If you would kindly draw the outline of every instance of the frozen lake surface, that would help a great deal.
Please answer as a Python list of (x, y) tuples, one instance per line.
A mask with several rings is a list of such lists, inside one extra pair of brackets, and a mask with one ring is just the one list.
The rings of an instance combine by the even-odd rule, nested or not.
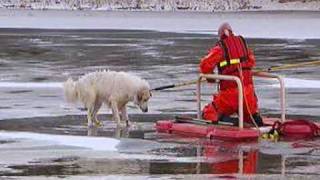
[(170, 118), (174, 115), (136, 115), (130, 115), (135, 124), (129, 128), (116, 128), (116, 123), (105, 119), (110, 119), (110, 115), (98, 117), (104, 121), (103, 128), (87, 128), (85, 124), (85, 116), (70, 116), (33, 118), (4, 120), (0, 122), (1, 128), (7, 131), (0, 131), (0, 176), (18, 177), (28, 179), (32, 177), (39, 178), (47, 176), (52, 178), (63, 177), (74, 179), (83, 178), (132, 179), (142, 179), (159, 178), (170, 179), (183, 178), (190, 179), (199, 178), (203, 179), (218, 178), (284, 178), (305, 178), (312, 179), (318, 176), (320, 140), (306, 141), (302, 140), (289, 142), (271, 142), (263, 140), (259, 142), (248, 142), (240, 143), (190, 138), (165, 134), (159, 134), (154, 132), (153, 124), (156, 119)]
[[(89, 72), (106, 69), (118, 71), (124, 71), (139, 75), (147, 80), (154, 87), (196, 79), (198, 72), (198, 66), (199, 60), (215, 42), (217, 38), (213, 35), (174, 33), (166, 32), (131, 30), (45, 30), (23, 29), (1, 29), (0, 34), (0, 70), (0, 93), (2, 103), (0, 107), (0, 119), (39, 116), (52, 116), (84, 113), (64, 101), (61, 87), (63, 82), (69, 77), (76, 79), (81, 75)], [(249, 39), (248, 43), (255, 52), (257, 60), (257, 67), (266, 69), (272, 66), (296, 63), (319, 59), (320, 40), (254, 39)], [(285, 77), (287, 90), (287, 114), (319, 116), (320, 98), (319, 100), (320, 77), (317, 67), (309, 67), (277, 72)], [(195, 85), (181, 88), (155, 92), (149, 107), (151, 113), (195, 113)], [(256, 84), (257, 94), (260, 99), (259, 103), (263, 113), (274, 114), (279, 114), (278, 99), (278, 90), (276, 82), (257, 79)], [(203, 101), (211, 100), (211, 93), (215, 89), (213, 85), (204, 85)], [(137, 109), (130, 107), (128, 112), (139, 113)], [(104, 108), (103, 112), (111, 113)]]
[(234, 27), (234, 31), (247, 37), (264, 38), (273, 38), (308, 39), (320, 38), (320, 32), (316, 30), (320, 28), (320, 13), (317, 11), (265, 11), (231, 12), (217, 12), (213, 13), (203, 12), (151, 12), (135, 11), (131, 12), (123, 11), (88, 11), (36, 10), (11, 10), (1, 9), (0, 14), (0, 27), (5, 28), (32, 28), (55, 29), (102, 29), (147, 30), (154, 30), (168, 32), (201, 33), (208, 34), (216, 34), (217, 27), (223, 22), (227, 21)]
[[(194, 178), (193, 174), (206, 174), (194, 177), (200, 178), (225, 177), (217, 174), (229, 174), (242, 177), (238, 164), (243, 160), (247, 163), (245, 172), (257, 173), (256, 179), (266, 176), (270, 178), (283, 176), (297, 178), (306, 175), (311, 179), (319, 175), (319, 141), (303, 141), (274, 143), (263, 141), (259, 143), (232, 144), (224, 142), (215, 142), (155, 134), (153, 124), (156, 120), (170, 118), (178, 114), (195, 114), (195, 86), (167, 90), (154, 93), (150, 102), (149, 113), (143, 114), (133, 106), (129, 106), (129, 116), (136, 124), (128, 129), (117, 129), (114, 122), (110, 121), (110, 112), (104, 107), (100, 114), (105, 126), (98, 129), (87, 129), (85, 125), (85, 113), (80, 106), (75, 107), (64, 102), (61, 85), (69, 77), (75, 78), (88, 72), (106, 69), (129, 72), (143, 77), (154, 87), (191, 80), (197, 77), (199, 60), (215, 42), (217, 38), (212, 31), (221, 22), (227, 20), (236, 26), (236, 30), (246, 37), (251, 37), (248, 41), (250, 47), (254, 50), (257, 60), (257, 67), (263, 68), (320, 59), (320, 33), (311, 29), (319, 27), (319, 12), (271, 12), (217, 13), (218, 14), (198, 13), (112, 12), (20, 11), (5, 10), (0, 12), (0, 27), (7, 27), (0, 30), (0, 175), (40, 178), (48, 175), (54, 177), (61, 176), (78, 179), (94, 176), (98, 179), (105, 175), (108, 179), (127, 178), (145, 179), (152, 178)], [(318, 67), (310, 67), (274, 72), (285, 76), (287, 91), (287, 113), (294, 117), (307, 117), (315, 121), (320, 121), (320, 76)], [(275, 81), (256, 79), (256, 88), (262, 115), (279, 115), (278, 88)], [(210, 101), (212, 92), (216, 89), (214, 85), (203, 85), (203, 104)], [(232, 167), (228, 172), (218, 171), (225, 163)], [(300, 26), (306, 22), (311, 26)]]

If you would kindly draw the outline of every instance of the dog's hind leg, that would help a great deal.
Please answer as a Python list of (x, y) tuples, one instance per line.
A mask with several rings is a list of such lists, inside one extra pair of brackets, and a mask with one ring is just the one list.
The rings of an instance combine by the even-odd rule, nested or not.
[(103, 125), (102, 122), (97, 119), (97, 114), (102, 105), (102, 102), (98, 100), (96, 100), (95, 103), (93, 110), (93, 114), (94, 122), (96, 126), (101, 127)]

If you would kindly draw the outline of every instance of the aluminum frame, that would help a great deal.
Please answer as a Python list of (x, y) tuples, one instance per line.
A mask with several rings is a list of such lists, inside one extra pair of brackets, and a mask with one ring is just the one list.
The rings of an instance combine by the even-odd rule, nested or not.
[[(196, 97), (197, 107), (197, 118), (201, 120), (201, 83), (203, 78), (217, 80), (215, 79), (222, 80), (229, 80), (234, 81), (236, 82), (239, 94), (238, 99), (239, 104), (238, 108), (239, 124), (239, 128), (242, 129), (243, 127), (243, 89), (241, 81), (237, 76), (224, 75), (214, 74), (200, 74), (197, 81)], [(277, 79), (279, 81), (280, 85), (280, 99), (281, 117), (281, 121), (284, 122), (285, 120), (286, 104), (285, 99), (286, 101), (285, 94), (285, 90), (284, 81), (281, 76), (276, 75), (264, 72), (254, 72), (253, 75), (258, 77), (267, 78)]]

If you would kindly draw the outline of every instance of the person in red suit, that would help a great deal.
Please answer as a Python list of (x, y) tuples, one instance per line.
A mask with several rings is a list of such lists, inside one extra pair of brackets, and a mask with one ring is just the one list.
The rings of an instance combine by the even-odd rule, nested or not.
[[(242, 82), (244, 99), (244, 121), (250, 123), (254, 123), (259, 126), (263, 126), (263, 122), (261, 117), (258, 112), (257, 98), (255, 93), (252, 75), (252, 69), (255, 65), (255, 58), (252, 50), (248, 48), (245, 40), (242, 36), (238, 36), (233, 33), (231, 26), (227, 23), (223, 23), (219, 28), (218, 33), (220, 39), (204, 58), (202, 58), (199, 67), (201, 73), (208, 74), (214, 73), (213, 72), (216, 67), (220, 75), (230, 75), (239, 77)], [(204, 107), (202, 114), (204, 119), (209, 120), (215, 123), (219, 121), (230, 121), (236, 125), (239, 121), (229, 116), (238, 112), (238, 91), (236, 82), (232, 81), (221, 80), (219, 83), (219, 92), (213, 95), (212, 103), (210, 103)]]

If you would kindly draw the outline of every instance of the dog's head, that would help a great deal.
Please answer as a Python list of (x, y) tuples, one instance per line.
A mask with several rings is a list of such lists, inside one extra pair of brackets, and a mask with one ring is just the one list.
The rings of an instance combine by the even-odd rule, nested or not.
[(135, 100), (135, 104), (139, 106), (139, 107), (142, 111), (143, 112), (148, 112), (148, 102), (150, 98), (152, 95), (150, 90), (148, 89), (150, 88), (144, 88), (140, 89), (137, 93)]

